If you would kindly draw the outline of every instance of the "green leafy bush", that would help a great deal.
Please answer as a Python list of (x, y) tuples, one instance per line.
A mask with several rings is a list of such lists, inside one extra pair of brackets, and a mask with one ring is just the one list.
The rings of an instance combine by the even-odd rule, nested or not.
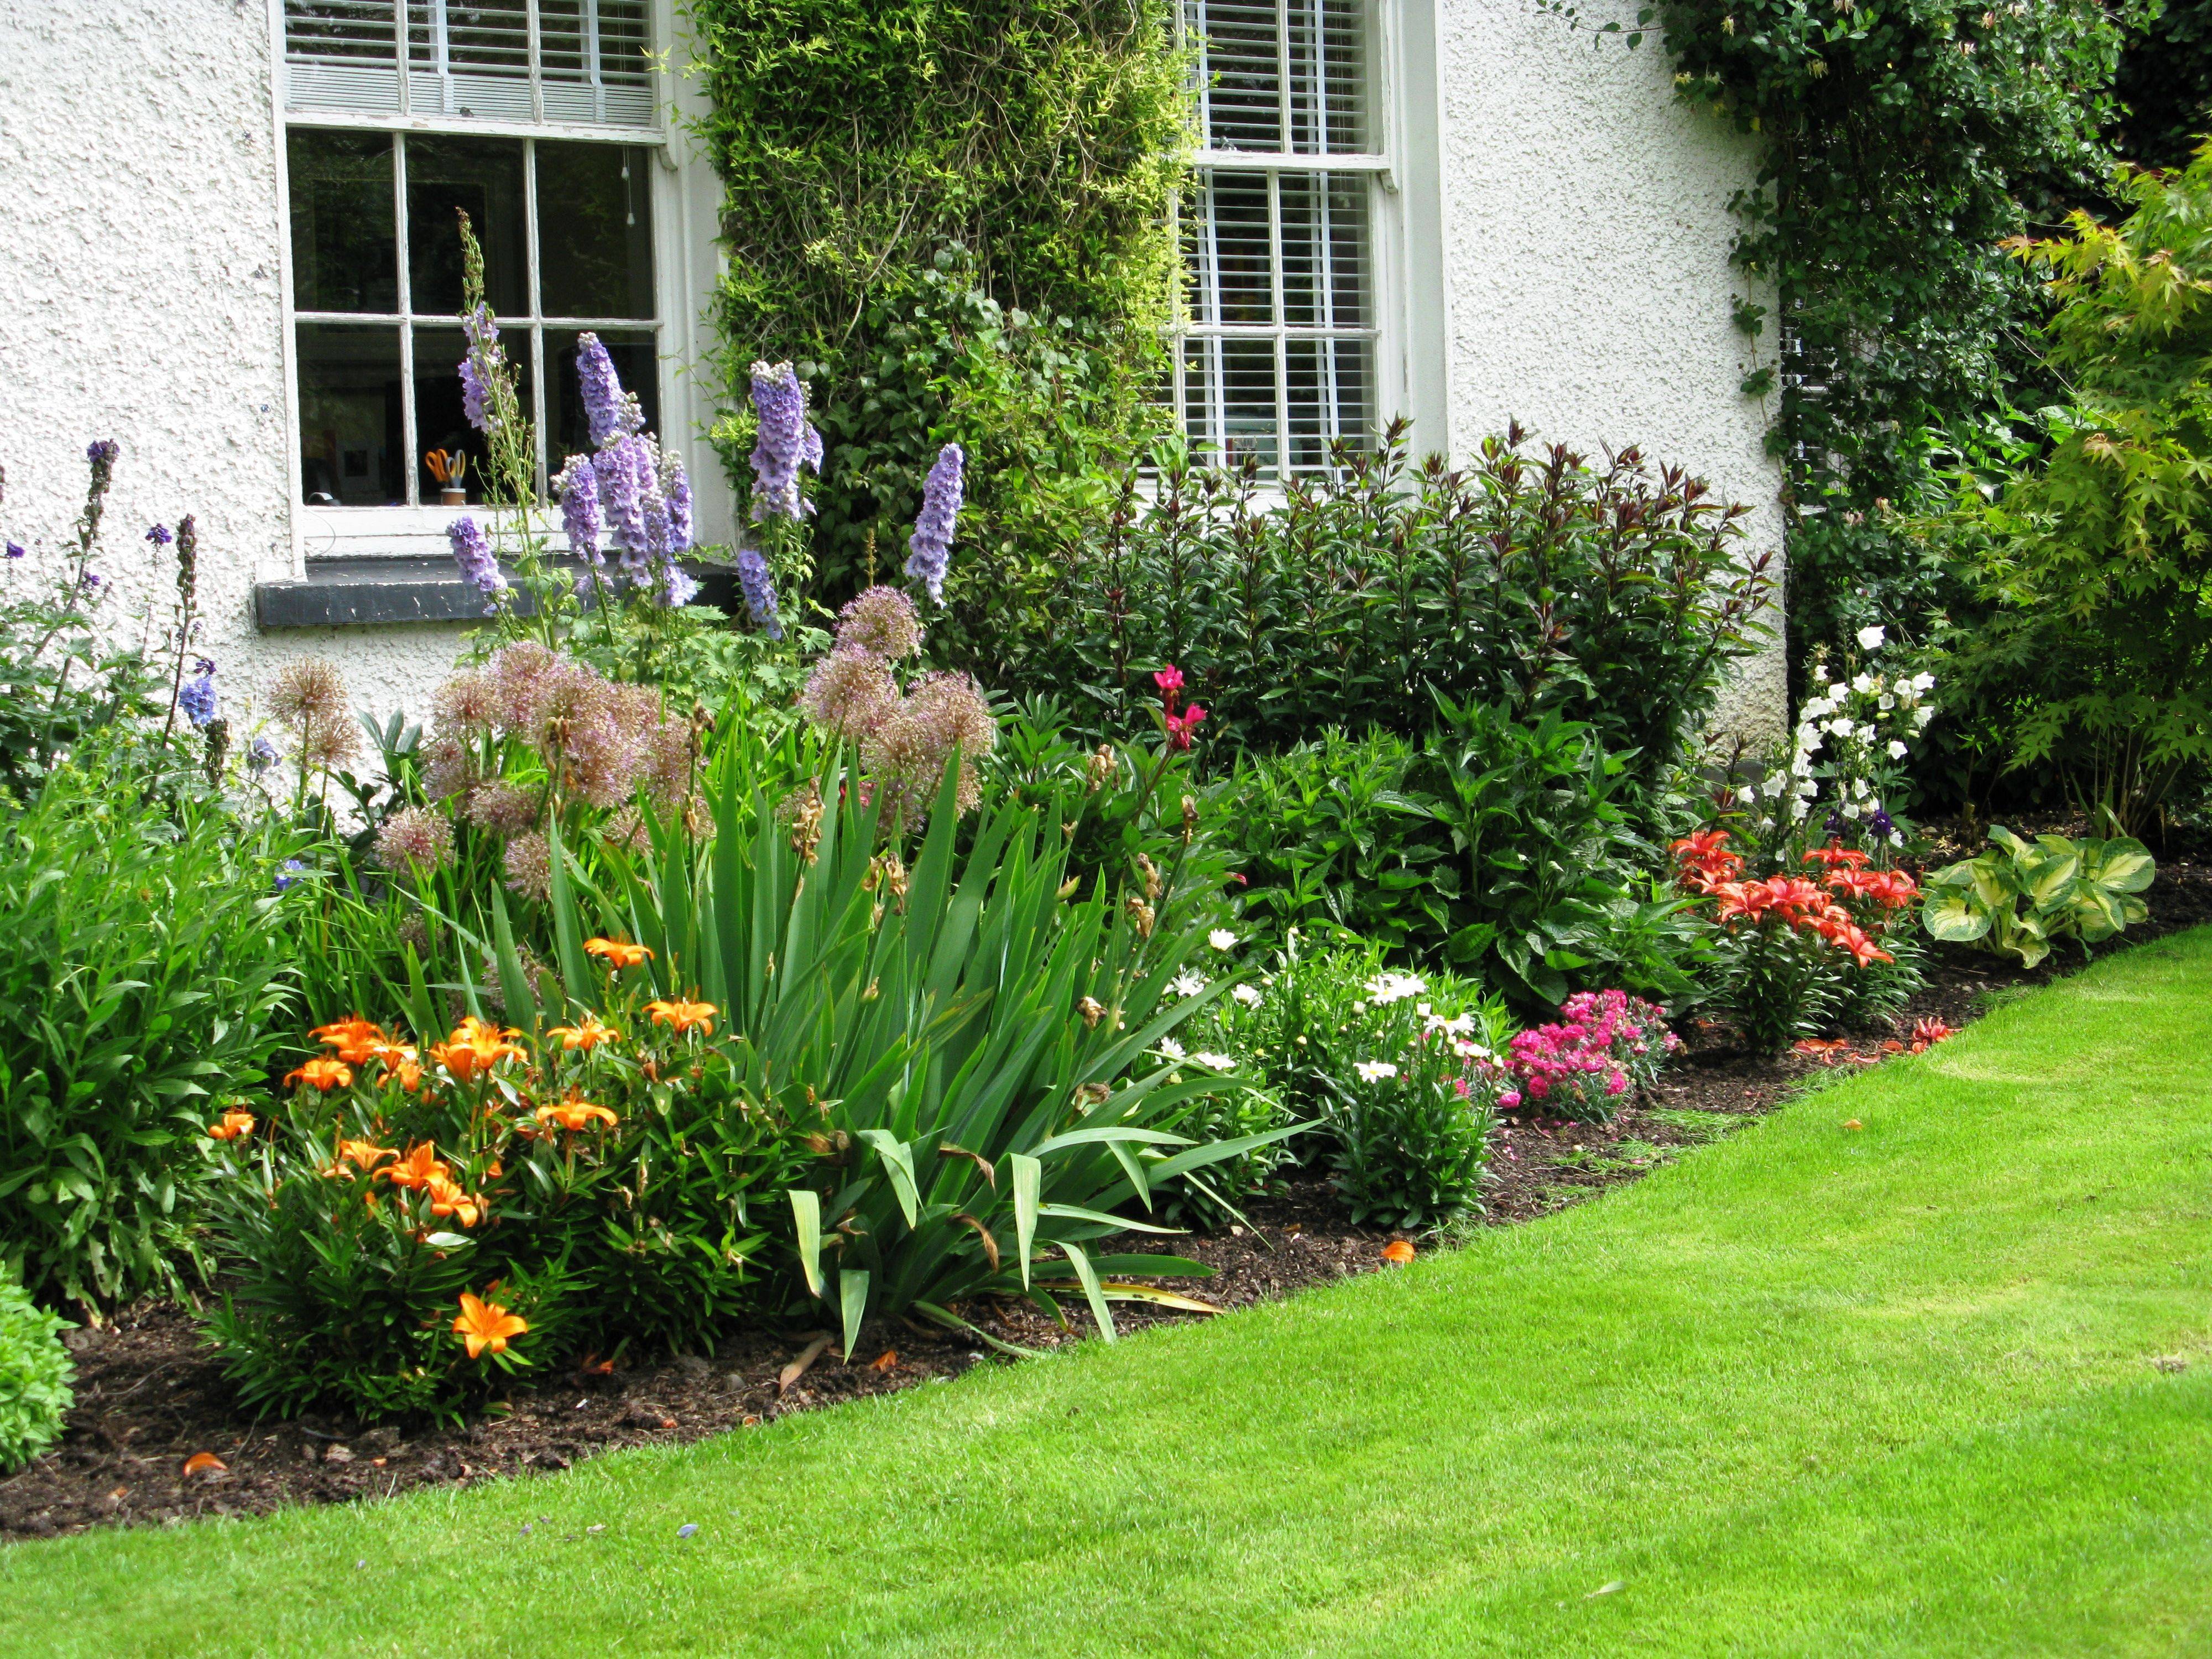
[(60, 1437), (73, 1397), (74, 1364), (59, 1336), (69, 1322), (38, 1307), (19, 1285), (0, 1274), (0, 1474), (10, 1473), (44, 1452)]
[(0, 830), (0, 912), (9, 921), (0, 945), (0, 1249), (35, 1292), (92, 1304), (177, 1285), (179, 1261), (191, 1255), (194, 1192), (204, 1170), (204, 1128), (221, 1096), (263, 1085), (291, 990), (294, 923), (305, 894), (282, 890), (284, 864), (305, 842), (267, 818), (238, 820), (221, 802), (191, 793), (165, 797), (137, 768), (113, 763), (106, 746), (88, 744), (52, 774), (36, 802)]
[(1978, 944), (1993, 953), (2014, 955), (2028, 968), (2042, 961), (2056, 942), (2070, 937), (2087, 947), (2146, 919), (2148, 908), (2138, 896), (2155, 879), (2156, 866), (2146, 847), (2130, 837), (2074, 840), (2048, 833), (2029, 842), (2001, 825), (1990, 830), (1991, 850), (1930, 874), (1923, 908), (1923, 922), (1931, 937), (1946, 942)]
[[(245, 1404), (289, 1414), (314, 1403), (337, 1403), (364, 1415), (458, 1412), (514, 1369), (579, 1351), (710, 1349), (732, 1321), (763, 1306), (772, 1212), (804, 1154), (797, 1133), (815, 1127), (816, 1108), (792, 1082), (763, 1075), (746, 1042), (714, 1033), (720, 1010), (690, 1000), (652, 1000), (630, 954), (601, 941), (610, 963), (575, 981), (593, 1012), (534, 1036), (469, 1017), (443, 1043), (422, 1050), (359, 1018), (318, 1029), (330, 1052), (293, 1074), (299, 1087), (279, 1119), (264, 1128), (241, 1111), (218, 1126), (221, 1172), (211, 1190), (210, 1222), (228, 1288), (208, 1329)], [(484, 1353), (465, 1346), (464, 1292), (521, 1325)]]

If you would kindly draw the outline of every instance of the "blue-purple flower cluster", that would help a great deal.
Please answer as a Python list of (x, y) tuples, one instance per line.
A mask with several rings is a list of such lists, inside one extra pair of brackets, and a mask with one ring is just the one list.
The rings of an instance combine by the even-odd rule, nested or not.
[(692, 497), (681, 461), (646, 432), (637, 397), (624, 392), (609, 353), (596, 334), (586, 332), (578, 338), (578, 369), (593, 448), (590, 454), (573, 457), (556, 481), (570, 547), (592, 567), (603, 563), (603, 544), (612, 545), (623, 578), (667, 608), (681, 607), (696, 595), (698, 585), (681, 568), (680, 559), (692, 546)]
[(496, 595), (508, 586), (483, 529), (473, 517), (465, 516), (450, 523), (447, 532), (454, 559), (464, 578), (488, 598), (484, 615), (495, 614), (497, 605)]
[(813, 511), (799, 490), (799, 471), (803, 465), (819, 475), (823, 455), (822, 435), (807, 420), (805, 391), (791, 362), (754, 362), (750, 370), (750, 387), (757, 416), (757, 441), (750, 458), (756, 481), (750, 514), (756, 523), (776, 517), (796, 520)]
[(205, 728), (214, 719), (218, 703), (215, 684), (216, 664), (210, 659), (202, 656), (195, 663), (195, 677), (181, 687), (177, 696), (178, 706), (194, 727)]
[(736, 568), (746, 605), (753, 621), (770, 640), (780, 642), (785, 636), (781, 623), (779, 604), (767, 560), (757, 550), (744, 548), (736, 556)]
[(910, 555), (904, 568), (907, 575), (921, 582), (932, 600), (939, 604), (963, 493), (964, 453), (957, 443), (944, 445), (925, 482), (923, 506), (909, 540)]
[(463, 388), (465, 416), (471, 425), (489, 437), (492, 434), (492, 385), (503, 362), (503, 349), (499, 344), (499, 331), (488, 306), (480, 305), (462, 319), (469, 349), (458, 368)]

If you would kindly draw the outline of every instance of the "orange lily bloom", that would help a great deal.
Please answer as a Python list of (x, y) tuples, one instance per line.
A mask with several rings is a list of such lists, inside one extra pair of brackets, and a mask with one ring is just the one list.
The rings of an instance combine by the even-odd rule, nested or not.
[(233, 1140), (252, 1134), (256, 1123), (255, 1116), (251, 1113), (241, 1109), (225, 1110), (220, 1122), (210, 1126), (206, 1133), (212, 1138), (224, 1141)]
[(381, 1027), (361, 1017), (355, 1018), (313, 1029), (311, 1035), (333, 1049), (338, 1058), (350, 1064), (361, 1064), (373, 1057), (375, 1048), (392, 1041)]
[(602, 1024), (595, 1017), (586, 1014), (577, 1026), (557, 1026), (548, 1030), (547, 1037), (559, 1040), (564, 1050), (574, 1051), (580, 1049), (587, 1052), (601, 1043), (618, 1040), (621, 1033)]
[(478, 1358), (487, 1349), (495, 1355), (507, 1350), (509, 1338), (526, 1333), (528, 1327), (525, 1319), (511, 1314), (501, 1304), (486, 1303), (471, 1293), (462, 1292), (459, 1299), (461, 1313), (453, 1323), (453, 1331), (464, 1340), (470, 1358)]
[(425, 1186), (433, 1214), (439, 1217), (452, 1216), (463, 1227), (473, 1226), (485, 1213), (486, 1207), (481, 1195), (465, 1193), (458, 1184), (443, 1174), (431, 1176)]
[(323, 1172), (326, 1176), (351, 1178), (345, 1166), (349, 1164), (365, 1173), (373, 1171), (382, 1160), (398, 1157), (395, 1149), (380, 1147), (368, 1140), (350, 1140), (341, 1138), (332, 1162)]
[(583, 948), (586, 954), (605, 958), (612, 969), (620, 969), (635, 966), (654, 956), (652, 950), (641, 945), (601, 938), (593, 938), (585, 942)]
[(457, 1081), (465, 1082), (477, 1076), (489, 1073), (502, 1059), (523, 1059), (523, 1052), (512, 1040), (520, 1033), (471, 1017), (463, 1019), (445, 1044), (434, 1046), (430, 1052), (433, 1061), (443, 1066)]
[(618, 1123), (617, 1115), (607, 1108), (572, 1097), (558, 1104), (542, 1105), (536, 1109), (535, 1115), (539, 1123), (557, 1125), (560, 1128), (572, 1132), (580, 1132), (596, 1121), (603, 1122), (610, 1129)]
[(353, 1080), (353, 1073), (349, 1066), (340, 1060), (328, 1057), (318, 1057), (308, 1061), (286, 1076), (284, 1081), (287, 1085), (303, 1084), (325, 1091), (349, 1086)]
[(712, 1036), (713, 1018), (717, 1012), (715, 1006), (701, 1001), (679, 1000), (657, 1000), (648, 1004), (647, 1011), (654, 1023), (665, 1024), (681, 1034), (697, 1026), (702, 1036)]
[(378, 1172), (398, 1188), (426, 1188), (433, 1179), (445, 1177), (444, 1167), (434, 1153), (434, 1143), (425, 1141), (412, 1147), (391, 1166)]
[(1844, 848), (1836, 841), (1823, 848), (1808, 849), (1803, 854), (1804, 862), (1832, 870), (1841, 868), (1856, 870), (1866, 868), (1871, 863), (1870, 855), (1863, 850)]

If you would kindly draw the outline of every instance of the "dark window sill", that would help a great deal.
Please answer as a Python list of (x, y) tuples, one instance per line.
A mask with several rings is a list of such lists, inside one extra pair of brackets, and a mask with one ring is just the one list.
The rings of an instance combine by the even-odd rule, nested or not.
[[(254, 591), (255, 618), (260, 629), (482, 621), (485, 598), (462, 579), (450, 559), (404, 556), (308, 559), (303, 580), (257, 583)], [(686, 566), (702, 586), (695, 603), (733, 613), (742, 606), (733, 573), (720, 567)], [(526, 616), (533, 609), (526, 596), (518, 596), (518, 610)]]

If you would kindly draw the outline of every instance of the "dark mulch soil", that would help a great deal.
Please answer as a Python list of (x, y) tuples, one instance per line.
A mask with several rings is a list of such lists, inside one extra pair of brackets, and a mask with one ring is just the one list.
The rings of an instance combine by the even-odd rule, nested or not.
[[(100, 1328), (70, 1333), (79, 1374), (68, 1433), (57, 1449), (0, 1484), (0, 1540), (47, 1536), (118, 1521), (173, 1524), (196, 1516), (262, 1513), (289, 1504), (331, 1502), (554, 1469), (610, 1449), (689, 1441), (765, 1422), (782, 1413), (944, 1379), (994, 1357), (973, 1340), (916, 1324), (870, 1329), (849, 1366), (821, 1332), (743, 1334), (712, 1358), (691, 1356), (602, 1376), (568, 1375), (514, 1395), (510, 1409), (463, 1426), (368, 1427), (328, 1416), (258, 1424), (240, 1414), (187, 1309), (149, 1301)], [(1607, 1126), (1529, 1121), (1505, 1126), (1496, 1147), (1486, 1221), (1508, 1225), (1551, 1212), (1646, 1172), (1676, 1152), (1772, 1108), (1820, 1066), (1873, 1063), (1921, 1017), (1960, 1026), (2007, 996), (2075, 969), (2081, 956), (2070, 946), (2033, 971), (1961, 950), (1938, 946), (1929, 963), (1929, 983), (1895, 1032), (1857, 1033), (1832, 1054), (1751, 1060), (1718, 1022), (1690, 1021), (1686, 1053), (1649, 1097)], [(1349, 1227), (1318, 1180), (1306, 1179), (1246, 1210), (1247, 1222), (1171, 1243), (1217, 1269), (1215, 1278), (1176, 1285), (1222, 1308), (1235, 1308), (1383, 1266), (1389, 1231)], [(2130, 945), (2212, 920), (2212, 859), (2173, 848), (2148, 895), (2151, 919), (2124, 936)], [(1087, 1320), (1063, 1331), (1027, 1304), (973, 1304), (961, 1311), (1000, 1340), (1031, 1348), (1053, 1347), (1089, 1334)], [(1194, 1316), (1120, 1304), (1115, 1316), (1124, 1328)], [(184, 1475), (186, 1460), (210, 1452), (224, 1467)], [(779, 1376), (813, 1349), (812, 1363), (785, 1385)]]

